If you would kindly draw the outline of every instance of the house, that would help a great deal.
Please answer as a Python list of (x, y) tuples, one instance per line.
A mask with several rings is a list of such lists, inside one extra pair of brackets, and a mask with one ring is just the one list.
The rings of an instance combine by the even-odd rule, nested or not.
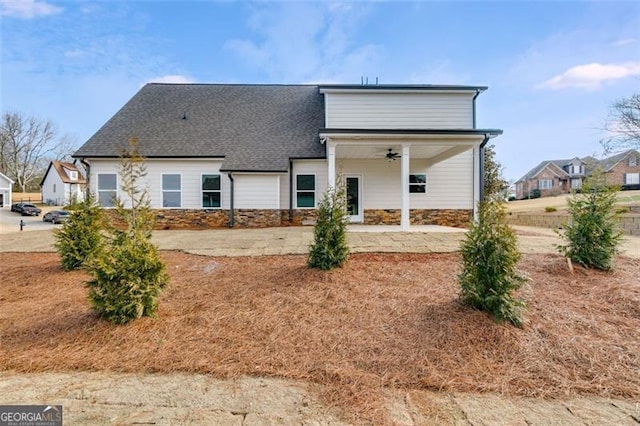
[(4, 174), (0, 172), (0, 208), (5, 207), (10, 207), (12, 200), (12, 186), (15, 182)]
[(607, 174), (607, 182), (612, 185), (621, 185), (624, 190), (627, 186), (638, 184), (638, 172), (640, 172), (640, 156), (637, 150), (629, 150), (622, 153), (600, 160), (591, 157), (575, 158), (567, 160), (545, 160), (532, 169), (516, 182), (516, 198), (521, 199), (556, 195), (568, 193), (572, 190), (580, 189), (585, 178), (589, 176), (597, 168)]
[(631, 149), (607, 158), (606, 158), (599, 163), (607, 178), (607, 183), (620, 186), (624, 189), (640, 189), (640, 151)]
[(587, 174), (587, 169), (593, 165), (594, 158), (590, 157), (580, 158), (576, 157), (572, 159), (556, 160), (547, 160), (542, 162), (532, 169), (520, 179), (516, 183), (516, 199), (530, 198), (534, 194), (534, 196), (548, 196), (568, 193), (573, 189), (580, 189)]
[(70, 204), (74, 200), (83, 200), (86, 188), (86, 181), (80, 169), (74, 164), (68, 162), (56, 161), (55, 160), (50, 162), (46, 172), (41, 182), (42, 199), (46, 204), (62, 206)]
[(481, 197), (483, 147), (492, 138), (502, 134), (501, 130), (476, 128), (476, 98), (488, 88), (477, 86), (412, 85), (240, 85), (218, 84), (151, 84), (146, 85), (73, 155), (85, 166), (90, 187), (104, 208), (114, 207), (114, 196), (122, 197), (119, 156), (136, 137), (138, 151), (146, 160), (147, 174), (141, 184), (148, 189), (159, 228), (255, 227), (313, 223), (318, 204), (327, 188), (342, 182), (345, 186), (350, 222), (366, 224), (396, 224), (407, 230), (411, 224), (435, 224), (461, 226), (468, 224)]

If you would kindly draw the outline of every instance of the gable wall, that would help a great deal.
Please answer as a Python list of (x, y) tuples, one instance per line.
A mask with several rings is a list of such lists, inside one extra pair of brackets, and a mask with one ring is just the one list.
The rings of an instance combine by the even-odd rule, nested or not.
[[(640, 173), (640, 155), (633, 153), (627, 156), (621, 161), (613, 167), (611, 171), (607, 173), (607, 183), (614, 185), (625, 185), (625, 173)], [(629, 157), (633, 156), (637, 156), (636, 166), (634, 167), (629, 166)]]
[[(65, 187), (65, 185), (53, 166), (51, 167), (42, 186), (42, 201), (45, 203), (51, 202), (55, 205), (66, 205), (66, 194), (68, 191)], [(55, 193), (54, 190), (54, 184), (55, 186)]]
[(436, 128), (442, 129), (473, 128), (473, 93), (372, 93), (325, 93), (326, 123), (327, 128), (393, 129), (413, 129)]

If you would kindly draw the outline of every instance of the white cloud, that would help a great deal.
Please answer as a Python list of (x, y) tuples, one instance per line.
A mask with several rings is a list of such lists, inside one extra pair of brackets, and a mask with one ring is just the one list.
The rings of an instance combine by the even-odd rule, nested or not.
[(596, 89), (600, 88), (603, 84), (633, 76), (640, 75), (640, 62), (624, 62), (626, 63), (611, 64), (591, 63), (572, 67), (561, 74), (555, 76), (538, 85), (537, 88), (549, 88), (557, 90), (561, 89), (570, 88)]
[(182, 84), (186, 84), (195, 83), (195, 81), (189, 77), (182, 75), (164, 75), (147, 80), (146, 83), (167, 83)]
[(28, 19), (55, 14), (64, 10), (60, 7), (49, 4), (45, 2), (39, 2), (35, 0), (0, 0), (0, 15), (17, 18)]
[(246, 25), (254, 34), (250, 37), (228, 40), (224, 46), (226, 50), (264, 71), (272, 81), (291, 83), (309, 81), (326, 81), (359, 82), (360, 76), (369, 74), (378, 67), (381, 54), (380, 46), (369, 43), (359, 43), (355, 36), (359, 28), (363, 17), (367, 12), (367, 7), (352, 8), (349, 4), (330, 3), (270, 3), (267, 8), (255, 4)]
[(611, 43), (612, 46), (617, 47), (625, 46), (631, 44), (635, 43), (637, 40), (634, 38), (624, 38), (626, 39), (621, 39)]

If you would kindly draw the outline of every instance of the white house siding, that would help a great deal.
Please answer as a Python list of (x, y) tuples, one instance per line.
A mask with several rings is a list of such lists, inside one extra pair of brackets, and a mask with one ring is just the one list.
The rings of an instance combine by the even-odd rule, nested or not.
[(12, 193), (11, 188), (12, 182), (6, 177), (2, 174), (0, 174), (0, 196), (2, 202), (1, 206), (6, 208), (10, 207), (12, 200)]
[[(64, 205), (66, 200), (65, 195), (65, 184), (52, 166), (42, 186), (42, 198), (43, 202), (55, 205)], [(68, 190), (66, 190), (67, 194)]]
[[(147, 175), (139, 184), (141, 188), (148, 187), (150, 196), (152, 208), (162, 209), (162, 174), (181, 174), (181, 198), (182, 202), (181, 209), (202, 209), (201, 175), (206, 174), (221, 174), (221, 209), (228, 209), (230, 204), (230, 182), (226, 173), (220, 173), (221, 160), (214, 159), (210, 160), (192, 160), (186, 159), (172, 160), (146, 159)], [(119, 160), (99, 160), (91, 159), (90, 183), (92, 192), (97, 193), (97, 174), (108, 173), (118, 173), (119, 197), (126, 201), (126, 198), (120, 189), (122, 181), (119, 175), (120, 164)]]
[[(328, 180), (327, 175), (327, 160), (295, 160), (293, 163), (293, 173), (294, 191), (295, 189), (295, 176), (299, 174), (312, 174), (316, 176), (315, 182), (316, 202), (316, 207), (326, 189)], [(280, 183), (280, 209), (289, 209), (289, 198), (290, 194), (289, 189), (289, 174), (282, 176)], [(296, 208), (295, 203), (292, 208)], [(295, 193), (293, 196), (295, 201)]]
[(326, 128), (391, 129), (416, 129), (433, 128), (446, 129), (473, 128), (473, 93), (426, 93), (325, 93), (326, 117)]
[(284, 179), (286, 175), (276, 174), (237, 174), (233, 173), (234, 183), (234, 208), (239, 209), (280, 209), (280, 181)]
[[(425, 159), (412, 159), (410, 165), (410, 173), (427, 173), (427, 194), (410, 194), (410, 209), (473, 209), (473, 178), (472, 151), (470, 150), (427, 168)], [(379, 159), (371, 160), (358, 160), (338, 159), (336, 167), (342, 174), (362, 175), (362, 185), (363, 205), (365, 209), (399, 209), (401, 204), (400, 171), (400, 161), (388, 162)]]

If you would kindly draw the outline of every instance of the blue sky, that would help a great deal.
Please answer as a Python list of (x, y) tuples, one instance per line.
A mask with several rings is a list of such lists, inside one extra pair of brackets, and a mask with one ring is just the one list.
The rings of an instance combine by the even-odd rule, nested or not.
[(446, 2), (326, 2), (104, 1), (0, 0), (1, 64), (1, 109), (53, 120), (61, 133), (71, 135), (80, 145), (94, 133), (146, 82), (259, 83), (358, 83), (363, 75), (381, 83), (489, 85), (489, 90), (478, 98), (478, 127), (501, 128), (505, 134), (494, 140), (506, 177), (515, 180), (542, 160), (603, 154), (598, 141), (605, 135), (601, 129), (612, 102), (640, 90), (640, 2), (605, 1), (593, 2), (458, 1)]

